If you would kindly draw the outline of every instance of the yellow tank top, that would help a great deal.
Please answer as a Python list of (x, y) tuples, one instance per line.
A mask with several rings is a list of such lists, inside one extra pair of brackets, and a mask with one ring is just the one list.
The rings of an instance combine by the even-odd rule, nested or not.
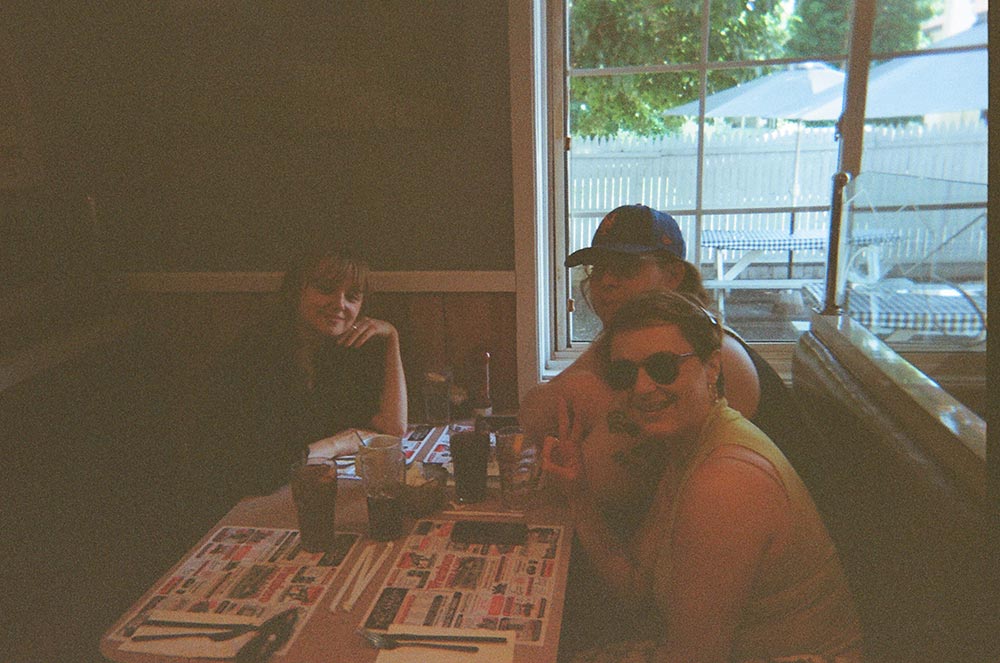
[(667, 503), (671, 505), (660, 524), (654, 572), (654, 599), (659, 603), (672, 572), (670, 544), (678, 499), (693, 471), (715, 450), (724, 445), (738, 445), (759, 454), (773, 466), (787, 495), (791, 512), (791, 530), (784, 550), (763, 559), (753, 582), (750, 595), (734, 639), (732, 660), (741, 660), (809, 653), (829, 656), (860, 650), (861, 636), (852, 598), (832, 541), (804, 484), (781, 452), (768, 437), (736, 411), (728, 407), (722, 398), (710, 413), (695, 449)]

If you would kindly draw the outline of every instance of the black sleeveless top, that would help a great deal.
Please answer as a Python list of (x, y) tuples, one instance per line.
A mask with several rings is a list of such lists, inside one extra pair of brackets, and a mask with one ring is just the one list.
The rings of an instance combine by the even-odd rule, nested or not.
[(330, 342), (324, 344), (316, 359), (315, 386), (307, 389), (305, 375), (296, 364), (291, 332), (279, 322), (269, 321), (242, 336), (225, 354), (215, 390), (215, 442), (228, 487), (236, 496), (268, 493), (287, 482), (291, 463), (307, 445), (345, 429), (366, 427), (378, 410), (383, 384), (386, 345), (384, 339), (374, 338), (359, 348), (345, 348)]
[(799, 451), (809, 445), (813, 434), (803, 419), (801, 410), (791, 391), (771, 365), (745, 341), (733, 331), (726, 329), (726, 334), (738, 342), (748, 354), (757, 372), (760, 390), (760, 397), (757, 410), (751, 421), (768, 436), (798, 470), (797, 457), (801, 457)]

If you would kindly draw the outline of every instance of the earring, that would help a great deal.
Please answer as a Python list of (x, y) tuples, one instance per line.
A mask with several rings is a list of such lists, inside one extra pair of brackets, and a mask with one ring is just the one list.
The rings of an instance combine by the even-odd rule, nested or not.
[(707, 384), (709, 396), (710, 403), (714, 403), (719, 401), (718, 389), (716, 384), (713, 381)]

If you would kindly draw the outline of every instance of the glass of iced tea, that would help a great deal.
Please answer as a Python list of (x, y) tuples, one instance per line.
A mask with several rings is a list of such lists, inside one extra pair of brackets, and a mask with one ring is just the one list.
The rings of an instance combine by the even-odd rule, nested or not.
[(366, 441), (359, 449), (356, 456), (357, 471), (361, 477), (367, 501), (369, 524), (369, 537), (378, 540), (389, 540), (397, 538), (402, 535), (405, 476), (405, 462), (400, 437), (385, 435), (378, 435)]
[(501, 428), (496, 434), (496, 451), (500, 473), (501, 495), (503, 503), (509, 508), (522, 509), (526, 508), (532, 503), (538, 488), (541, 471), (541, 450), (527, 438), (519, 426)]

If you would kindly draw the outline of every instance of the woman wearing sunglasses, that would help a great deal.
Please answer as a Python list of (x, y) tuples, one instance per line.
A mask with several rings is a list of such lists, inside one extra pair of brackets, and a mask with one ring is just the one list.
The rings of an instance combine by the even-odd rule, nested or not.
[[(614, 209), (603, 218), (589, 247), (574, 252), (566, 260), (567, 267), (584, 265), (588, 273), (582, 287), (593, 309), (605, 326), (624, 303), (644, 292), (657, 290), (681, 292), (704, 306), (707, 300), (698, 268), (684, 259), (686, 248), (680, 228), (671, 215), (640, 205), (628, 205)], [(593, 346), (558, 376), (530, 391), (520, 403), (520, 420), (528, 435), (538, 440), (557, 429), (558, 403), (563, 402), (576, 417), (583, 432), (583, 453), (592, 486), (611, 525), (624, 534), (634, 527), (651, 495), (649, 486), (625, 475), (613, 460), (632, 447), (634, 428), (612, 404), (612, 390), (599, 378)], [(805, 437), (794, 403), (780, 376), (731, 330), (726, 330), (719, 355), (728, 403), (769, 435), (782, 449), (800, 443)]]
[[(560, 404), (569, 410), (580, 428), (581, 450), (590, 488), (608, 524), (621, 537), (632, 535), (653, 496), (658, 478), (652, 470), (641, 477), (624, 469), (629, 462), (645, 463), (635, 445), (635, 427), (614, 404), (613, 392), (598, 374), (598, 364), (593, 345), (559, 375), (528, 392), (519, 405), (520, 422), (529, 436), (537, 440), (557, 430)], [(679, 291), (704, 306), (708, 300), (698, 268), (685, 260), (686, 246), (680, 227), (671, 215), (642, 205), (625, 205), (610, 211), (600, 223), (589, 247), (574, 252), (566, 259), (566, 267), (582, 266), (588, 271), (582, 285), (587, 300), (605, 326), (624, 303), (646, 291)], [(755, 423), (782, 449), (803, 445), (808, 433), (779, 374), (728, 328), (721, 343), (720, 363), (728, 404)], [(597, 643), (610, 635), (603, 589), (589, 571), (586, 559), (575, 555), (565, 622), (569, 639)]]
[(574, 512), (577, 536), (594, 567), (614, 594), (638, 606), (630, 623), (619, 626), (628, 641), (579, 656), (577, 660), (722, 661), (746, 661), (808, 654), (860, 661), (860, 631), (851, 598), (836, 552), (805, 486), (779, 450), (764, 434), (730, 406), (718, 388), (723, 332), (714, 318), (697, 304), (676, 293), (643, 294), (622, 305), (594, 345), (598, 369), (635, 433), (635, 445), (623, 459), (626, 471), (643, 483), (655, 476), (653, 497), (634, 532), (624, 536), (610, 528), (589, 486), (589, 469), (582, 458), (582, 424), (565, 406), (560, 408), (559, 435), (545, 438), (542, 466), (564, 490)]

